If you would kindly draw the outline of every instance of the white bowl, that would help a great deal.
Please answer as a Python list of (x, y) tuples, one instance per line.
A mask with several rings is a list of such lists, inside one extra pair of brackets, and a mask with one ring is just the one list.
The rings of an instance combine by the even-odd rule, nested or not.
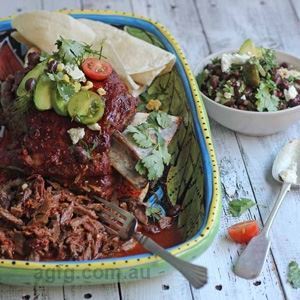
[[(293, 124), (300, 120), (300, 106), (298, 106), (275, 112), (258, 112), (238, 110), (218, 103), (209, 98), (201, 92), (201, 95), (203, 99), (209, 116), (223, 126), (246, 135), (257, 136), (261, 136), (273, 134), (284, 130)], [(276, 51), (277, 59), (279, 63), (286, 62), (297, 70), (300, 70), (300, 59), (287, 53), (279, 51)], [(229, 53), (236, 52), (233, 50), (229, 50), (223, 51), (211, 55), (205, 58), (199, 65), (194, 68), (194, 74), (197, 76), (212, 59), (219, 57), (224, 53)]]

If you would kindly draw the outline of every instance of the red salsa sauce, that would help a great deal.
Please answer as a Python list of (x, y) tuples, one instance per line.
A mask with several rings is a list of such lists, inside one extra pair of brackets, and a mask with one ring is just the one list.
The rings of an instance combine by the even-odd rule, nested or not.
[[(161, 231), (157, 233), (151, 233), (147, 232), (147, 233), (143, 232), (145, 235), (152, 239), (164, 248), (168, 248), (179, 244), (183, 242), (183, 235), (181, 230), (177, 228), (177, 224), (173, 223), (169, 228), (164, 229)], [(119, 257), (126, 256), (135, 255), (150, 252), (144, 248), (141, 244), (137, 243), (134, 248), (131, 249), (126, 251), (122, 251), (118, 252), (115, 256)]]

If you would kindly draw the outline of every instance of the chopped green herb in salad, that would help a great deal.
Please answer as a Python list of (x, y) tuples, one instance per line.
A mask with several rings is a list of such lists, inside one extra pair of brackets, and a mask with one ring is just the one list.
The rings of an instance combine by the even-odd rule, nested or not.
[(238, 51), (234, 53), (225, 53), (220, 57), (212, 60), (197, 77), (197, 81), (201, 91), (208, 97), (217, 102), (226, 106), (242, 110), (265, 112), (272, 112), (300, 105), (300, 71), (296, 70), (285, 62), (279, 63), (276, 57), (275, 51), (271, 49), (256, 47), (254, 43), (248, 39), (242, 45)]

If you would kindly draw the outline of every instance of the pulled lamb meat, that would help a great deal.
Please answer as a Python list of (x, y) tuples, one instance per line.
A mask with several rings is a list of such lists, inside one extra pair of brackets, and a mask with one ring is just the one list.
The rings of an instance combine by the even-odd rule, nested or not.
[[(39, 175), (33, 175), (25, 182), (20, 180), (9, 182), (10, 188), (1, 188), (3, 195), (7, 193), (5, 205), (1, 205), (0, 210), (0, 258), (35, 260), (33, 261), (48, 260), (85, 260), (94, 259), (116, 255), (125, 248), (129, 248), (135, 243), (121, 241), (118, 237), (107, 233), (105, 226), (101, 223), (98, 217), (98, 213), (103, 209), (101, 204), (84, 195), (76, 195), (58, 185), (51, 182), (47, 182)], [(11, 190), (13, 185), (14, 191)]]

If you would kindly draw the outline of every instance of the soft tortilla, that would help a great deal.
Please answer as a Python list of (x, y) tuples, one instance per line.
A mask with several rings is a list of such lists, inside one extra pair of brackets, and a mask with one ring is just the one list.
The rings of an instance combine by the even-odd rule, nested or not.
[[(143, 92), (144, 88), (138, 85), (133, 79), (126, 71), (116, 51), (112, 46), (109, 41), (104, 41), (103, 46), (103, 52), (102, 50), (103, 57), (110, 62), (113, 68), (124, 82), (127, 86), (131, 94), (136, 97), (137, 96)], [(97, 50), (99, 50), (99, 47), (97, 47)]]
[(12, 25), (17, 31), (12, 34), (14, 38), (24, 44), (37, 47), (45, 52), (50, 53), (57, 50), (55, 44), (60, 36), (93, 45), (94, 50), (99, 50), (104, 42), (103, 55), (112, 65), (114, 69), (125, 82), (133, 96), (137, 96), (145, 90), (146, 86), (150, 85), (156, 76), (170, 71), (175, 63), (175, 56), (167, 51), (134, 37), (123, 31), (112, 26), (101, 22), (83, 19), (77, 20), (70, 16), (62, 13), (42, 11), (20, 14), (13, 19)]
[(56, 50), (56, 42), (59, 38), (61, 36), (67, 39), (72, 39), (80, 42), (84, 42), (90, 44), (95, 40), (95, 32), (88, 26), (68, 15), (56, 12), (36, 11), (37, 12), (24, 13), (15, 17), (12, 22), (12, 27), (16, 29), (20, 35), (31, 44), (36, 46), (47, 53), (51, 53)]
[(104, 40), (108, 41), (114, 49), (116, 49), (120, 60), (122, 63), (126, 71), (132, 78), (136, 82), (141, 85), (150, 85), (154, 78), (160, 74), (168, 72), (171, 70), (175, 62), (175, 56), (169, 52), (162, 49), (130, 35), (124, 31), (107, 24), (97, 21), (83, 19), (79, 20), (93, 29), (96, 35), (96, 39), (93, 44), (96, 49), (100, 44)]

